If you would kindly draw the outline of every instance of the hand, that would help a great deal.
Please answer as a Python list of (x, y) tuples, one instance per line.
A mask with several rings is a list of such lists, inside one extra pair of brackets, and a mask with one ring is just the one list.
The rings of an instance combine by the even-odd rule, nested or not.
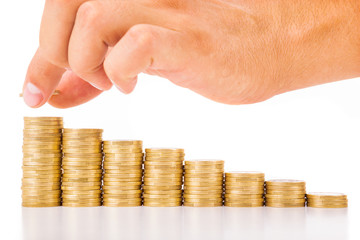
[[(175, 84), (192, 90), (215, 101), (230, 104), (242, 104), (259, 102), (278, 94), (297, 89), (358, 76), (360, 75), (360, 2), (355, 0), (343, 1), (305, 0), (301, 1), (289, 0), (262, 1), (250, 0), (105, 0), (97, 1), (75, 0), (47, 0), (42, 21), (40, 37), (40, 46), (29, 67), (24, 87), (24, 96), (26, 103), (32, 107), (38, 107), (47, 102), (56, 107), (64, 108), (82, 104), (115, 85), (124, 93), (131, 93), (137, 82), (137, 75), (142, 72), (167, 78)], [(50, 97), (55, 88), (60, 91), (60, 95)]]

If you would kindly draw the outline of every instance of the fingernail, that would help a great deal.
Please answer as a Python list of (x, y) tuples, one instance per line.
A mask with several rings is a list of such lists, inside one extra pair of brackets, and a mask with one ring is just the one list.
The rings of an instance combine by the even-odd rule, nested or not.
[(90, 82), (88, 83), (99, 90), (103, 90), (102, 91), (104, 90), (96, 85), (97, 84), (91, 83)]
[(44, 98), (42, 93), (40, 89), (33, 84), (32, 83), (28, 83), (25, 88), (24, 90), (23, 97), (26, 104), (31, 107), (35, 107), (39, 105), (43, 100)]
[(120, 92), (125, 93), (125, 91), (119, 86), (110, 78), (109, 79), (111, 82)]

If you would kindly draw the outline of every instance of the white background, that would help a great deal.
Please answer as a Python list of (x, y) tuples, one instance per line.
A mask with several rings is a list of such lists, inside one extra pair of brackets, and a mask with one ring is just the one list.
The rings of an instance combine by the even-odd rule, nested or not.
[(115, 88), (83, 106), (65, 110), (61, 110), (46, 106), (36, 110), (28, 108), (18, 96), (21, 91), (27, 66), (37, 46), (39, 26), (44, 1), (4, 1), (0, 8), (1, 37), (0, 42), (0, 65), (1, 75), (0, 156), (1, 160), (0, 179), (0, 219), (7, 221), (0, 224), (1, 234), (5, 239), (21, 239), (21, 155), (23, 116), (64, 116), (65, 127), (104, 128), (104, 139), (143, 139), (145, 147), (185, 147), (187, 159), (200, 158), (215, 158), (224, 159), (226, 170), (251, 170), (264, 171), (267, 179), (274, 178), (306, 179), (308, 191), (331, 191), (347, 193), (349, 198), (349, 214), (353, 238), (355, 233), (356, 221), (359, 217), (360, 190), (358, 182), (360, 154), (360, 79), (354, 79), (292, 92), (281, 95), (262, 103), (242, 106), (231, 106), (215, 103), (188, 90), (174, 86), (165, 79), (141, 75), (138, 85), (134, 93), (130, 95), (123, 95)]

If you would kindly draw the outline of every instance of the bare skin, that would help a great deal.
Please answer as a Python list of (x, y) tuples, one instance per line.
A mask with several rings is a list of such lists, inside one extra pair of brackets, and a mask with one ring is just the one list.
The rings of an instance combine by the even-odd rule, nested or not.
[[(48, 102), (55, 107), (62, 108), (72, 107), (87, 102), (114, 85), (125, 94), (132, 92), (137, 82), (137, 75), (142, 72), (167, 78), (176, 85), (187, 88), (217, 102), (229, 104), (244, 104), (260, 102), (282, 93), (311, 86), (360, 76), (360, 0), (343, 1), (335, 0), (275, 0), (271, 1), (247, 0), (103, 0), (96, 1), (75, 0), (46, 0), (40, 34), (40, 45), (28, 69), (23, 91), (25, 102), (32, 107), (39, 107)], [(60, 91), (59, 95), (51, 96), (55, 89)]]

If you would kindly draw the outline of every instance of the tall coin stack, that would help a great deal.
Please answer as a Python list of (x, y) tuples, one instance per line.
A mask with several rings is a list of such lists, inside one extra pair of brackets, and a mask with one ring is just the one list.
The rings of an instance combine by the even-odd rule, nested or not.
[(101, 201), (102, 161), (103, 157), (102, 150), (102, 134), (103, 130), (99, 129), (64, 129), (63, 136), (63, 153), (64, 153), (62, 165), (63, 170), (62, 183), (62, 200), (63, 206), (72, 207), (84, 207), (101, 206)]
[(266, 206), (271, 207), (289, 208), (292, 207), (304, 207), (305, 205), (306, 184), (305, 181), (299, 180), (279, 179), (275, 179), (277, 180), (272, 180), (266, 181), (266, 193), (265, 197), (266, 201), (265, 202)]
[(258, 172), (251, 172), (236, 171), (232, 172), (225, 172), (225, 200), (224, 205), (230, 207), (260, 207), (264, 205), (264, 173)]
[(24, 117), (23, 146), (23, 159), (22, 200), (22, 205), (25, 207), (52, 207), (61, 205), (61, 192), (60, 188), (61, 180), (61, 160), (62, 156), (61, 149), (61, 142), (63, 123), (63, 119), (59, 117)]
[(103, 146), (104, 158), (103, 169), (104, 167), (103, 190), (104, 191), (103, 198), (103, 205), (110, 207), (123, 207), (142, 206), (141, 190), (142, 180), (142, 166), (143, 162), (142, 141), (136, 140), (125, 140), (123, 141), (104, 141)]
[(321, 208), (344, 208), (348, 207), (348, 202), (347, 195), (340, 193), (336, 193), (318, 192), (314, 192), (312, 193), (308, 193), (307, 196), (307, 205), (308, 207)]
[(182, 205), (182, 195), (183, 173), (183, 163), (185, 154), (183, 149), (171, 149), (151, 148), (145, 150), (146, 153), (144, 165), (143, 202), (144, 206), (157, 207), (174, 207)]
[(224, 160), (186, 160), (185, 163), (184, 188), (184, 206), (197, 207), (214, 207), (223, 205), (223, 190), (224, 164)]

